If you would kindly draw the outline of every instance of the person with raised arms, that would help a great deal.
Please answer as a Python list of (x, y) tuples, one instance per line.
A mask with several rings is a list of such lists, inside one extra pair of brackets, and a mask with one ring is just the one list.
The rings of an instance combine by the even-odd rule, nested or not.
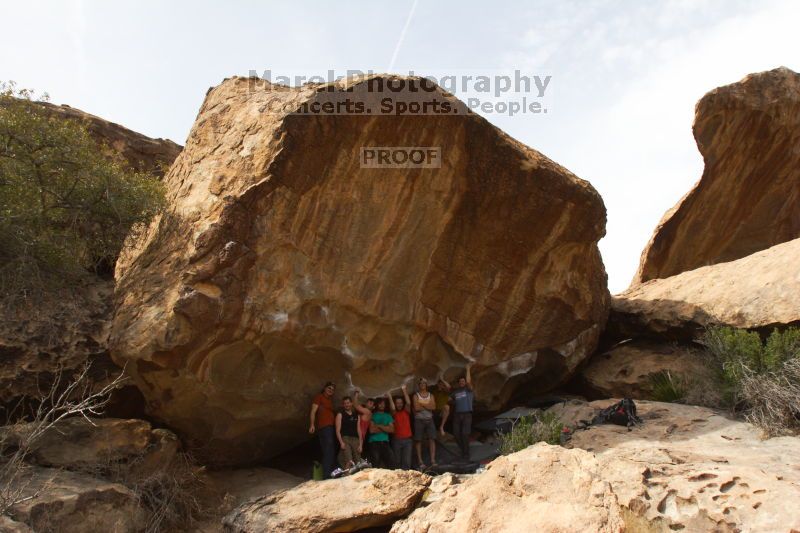
[(412, 440), (411, 417), (411, 403), (408, 394), (406, 384), (401, 385), (402, 397), (391, 398), (391, 390), (387, 395), (394, 421), (394, 433), (392, 441), (392, 446), (395, 458), (398, 463), (399, 468), (406, 470), (411, 469), (413, 443)]
[[(457, 384), (450, 392), (450, 398), (453, 405), (452, 410), (452, 418), (453, 434), (459, 447), (462, 459), (466, 461), (470, 460), (470, 452), (469, 439), (471, 431), (473, 405), (474, 395), (471, 376), (471, 370), (472, 362), (466, 366), (466, 371), (464, 376), (459, 377)], [(446, 381), (441, 380), (445, 387), (449, 389), (450, 387)]]

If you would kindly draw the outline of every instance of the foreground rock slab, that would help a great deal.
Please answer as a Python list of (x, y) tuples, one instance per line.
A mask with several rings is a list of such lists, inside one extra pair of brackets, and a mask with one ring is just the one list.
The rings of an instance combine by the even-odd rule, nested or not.
[(664, 339), (691, 340), (706, 326), (714, 324), (728, 325), (740, 328), (763, 329), (800, 322), (800, 279), (797, 266), (800, 261), (800, 239), (795, 239), (734, 261), (708, 266), (663, 279), (655, 280), (633, 287), (613, 298), (607, 336), (622, 339), (626, 338), (649, 337)]
[(140, 505), (135, 493), (123, 485), (100, 480), (89, 475), (52, 469), (33, 467), (18, 482), (21, 486), (18, 499), (23, 500), (13, 505), (9, 511), (11, 518), (28, 526), (37, 532), (55, 531), (67, 533), (95, 533), (100, 531), (118, 533), (136, 533), (144, 530), (148, 516)]
[(800, 152), (796, 149), (800, 141), (800, 75), (784, 67), (750, 75), (741, 81), (709, 92), (697, 103), (693, 134), (705, 162), (705, 169), (701, 179), (663, 218), (643, 253), (634, 284), (653, 279), (667, 277), (708, 265), (735, 260), (780, 243), (800, 237)]
[[(597, 531), (608, 532), (641, 531), (665, 533), (672, 531), (763, 532), (800, 532), (800, 473), (800, 437), (785, 437), (763, 440), (759, 431), (748, 423), (732, 420), (711, 409), (683, 405), (638, 401), (639, 413), (645, 422), (631, 431), (622, 426), (602, 425), (576, 432), (566, 448), (542, 443), (491, 462), (485, 472), (463, 478), (445, 477), (434, 484), (437, 490), (407, 518), (393, 524), (392, 533), (485, 532), (570, 532)], [(574, 426), (581, 420), (591, 420), (596, 413), (616, 400), (588, 402), (573, 400), (550, 408), (566, 424)]]
[[(541, 154), (513, 140), (436, 86), (429, 95), (459, 110), (459, 115), (304, 115), (299, 111), (329, 97), (370, 98), (372, 85), (422, 83), (420, 79), (374, 76), (294, 89), (254, 79), (232, 78), (209, 91), (184, 149), (164, 179), (171, 212), (155, 220), (140, 240), (128, 243), (117, 264), (116, 314), (110, 342), (114, 359), (128, 368), (148, 401), (150, 412), (205, 452), (203, 460), (216, 463), (249, 463), (277, 454), (308, 439), (306, 421), (309, 398), (329, 378), (343, 389), (355, 384), (369, 394), (382, 393), (417, 374), (433, 379), (441, 372), (451, 379), (474, 359), (473, 379), (483, 407), (497, 407), (523, 384), (544, 390), (562, 383), (594, 349), (608, 310), (606, 276), (596, 243), (605, 233), (605, 207), (593, 187)], [(434, 146), (442, 151), (438, 168), (369, 168), (361, 163), (362, 148), (378, 146)], [(412, 92), (402, 91), (381, 96), (408, 97)]]
[[(624, 427), (612, 425), (593, 426), (590, 430), (576, 432), (569, 445), (592, 453), (600, 466), (603, 480), (610, 484), (629, 527), (645, 527), (647, 531), (721, 531), (788, 532), (800, 530), (800, 507), (793, 503), (800, 501), (800, 437), (784, 437), (762, 440), (760, 431), (750, 424), (729, 419), (717, 412), (701, 407), (642, 401), (637, 403), (644, 424), (630, 431)], [(588, 418), (615, 400), (606, 400), (589, 403), (574, 401), (551, 408), (567, 425)]]
[(616, 499), (609, 483), (604, 480), (600, 464), (591, 453), (581, 450), (570, 450), (541, 443), (520, 452), (494, 460), (484, 473), (474, 476), (459, 484), (453, 484), (430, 505), (418, 509), (407, 518), (394, 524), (391, 533), (433, 533), (479, 531), (488, 533), (501, 532), (588, 532), (608, 533), (623, 531), (624, 525)]
[(291, 489), (274, 493), (254, 499), (242, 505), (223, 519), (227, 531), (238, 532), (256, 532), (273, 531), (305, 533), (348, 532), (366, 528), (387, 525), (411, 512), (419, 502), (431, 481), (431, 477), (418, 472), (375, 469), (368, 469), (344, 478), (321, 481), (309, 481)]

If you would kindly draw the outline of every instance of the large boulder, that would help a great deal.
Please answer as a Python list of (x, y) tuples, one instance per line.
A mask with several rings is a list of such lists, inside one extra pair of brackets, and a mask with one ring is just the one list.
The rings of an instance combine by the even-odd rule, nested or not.
[[(629, 431), (623, 426), (607, 425), (593, 426), (588, 430), (575, 432), (569, 446), (592, 452), (600, 466), (603, 480), (609, 484), (620, 506), (628, 528), (638, 531), (775, 531), (788, 532), (800, 530), (800, 506), (786, 503), (800, 501), (800, 442), (799, 437), (783, 437), (764, 440), (760, 430), (748, 423), (729, 419), (721, 413), (707, 408), (685, 405), (641, 401), (636, 404), (644, 423)], [(589, 403), (573, 401), (551, 408), (566, 423), (571, 425), (590, 417), (615, 400), (605, 400)]]
[[(521, 384), (543, 391), (562, 383), (594, 348), (607, 313), (606, 277), (596, 243), (604, 235), (605, 211), (601, 198), (591, 186), (541, 154), (513, 140), (434, 85), (429, 98), (448, 102), (458, 115), (307, 115), (297, 112), (332, 96), (371, 99), (370, 86), (390, 78), (375, 76), (297, 88), (274, 86), (257, 79), (233, 78), (210, 90), (181, 155), (164, 179), (172, 212), (155, 220), (140, 240), (129, 243), (118, 262), (116, 312), (111, 341), (114, 359), (127, 365), (148, 401), (151, 412), (206, 452), (206, 460), (231, 463), (253, 462), (307, 440), (307, 413), (310, 397), (327, 380), (361, 387), (367, 394), (382, 393), (415, 375), (452, 377), (474, 359), (474, 380), (481, 407), (497, 407)], [(366, 168), (358, 163), (362, 146), (440, 146), (441, 168)], [(392, 77), (390, 81), (407, 85), (420, 79)]]
[(707, 265), (735, 260), (780, 243), (800, 237), (800, 128), (800, 75), (784, 67), (750, 75), (739, 82), (715, 89), (704, 96), (697, 104), (693, 134), (706, 165), (700, 181), (664, 216), (643, 253), (634, 284), (652, 279), (668, 277)]
[(601, 466), (591, 453), (581, 450), (570, 450), (541, 443), (516, 453), (499, 458), (489, 464), (486, 471), (461, 483), (451, 485), (440, 497), (427, 506), (419, 508), (406, 519), (393, 524), (392, 533), (436, 533), (478, 531), (487, 533), (540, 531), (617, 533), (625, 530), (617, 500), (609, 483), (603, 480)]
[(797, 265), (800, 260), (800, 239), (796, 239), (734, 261), (704, 267), (663, 279), (653, 280), (631, 288), (613, 298), (606, 337), (616, 339), (651, 337), (655, 339), (692, 340), (708, 325), (727, 325), (739, 328), (757, 329), (768, 331), (777, 326), (791, 325), (800, 322), (800, 300), (796, 297), (800, 290), (800, 276)]
[(368, 469), (344, 478), (327, 480), (322, 482), (310, 481), (290, 489), (256, 498), (240, 506), (223, 519), (227, 531), (241, 533), (272, 531), (304, 533), (348, 532), (388, 525), (411, 512), (421, 500), (431, 480), (429, 476), (415, 471)]

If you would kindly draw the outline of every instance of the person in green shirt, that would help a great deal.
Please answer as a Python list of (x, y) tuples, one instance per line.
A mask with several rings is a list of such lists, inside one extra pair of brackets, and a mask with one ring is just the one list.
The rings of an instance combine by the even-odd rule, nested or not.
[(369, 447), (369, 453), (373, 467), (392, 469), (396, 467), (396, 463), (394, 455), (389, 443), (389, 434), (394, 432), (394, 424), (393, 417), (385, 411), (387, 406), (385, 398), (376, 398), (375, 403), (375, 410), (372, 415), (370, 422), (370, 432), (368, 437)]

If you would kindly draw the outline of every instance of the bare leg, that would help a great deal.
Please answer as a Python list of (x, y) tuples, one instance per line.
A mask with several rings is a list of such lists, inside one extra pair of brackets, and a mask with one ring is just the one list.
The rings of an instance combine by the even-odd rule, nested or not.
[(430, 452), (431, 462), (432, 465), (436, 465), (436, 446), (435, 439), (430, 439), (429, 442), (429, 448)]
[(439, 429), (441, 435), (444, 436), (445, 434), (444, 428), (445, 424), (449, 417), (450, 409), (449, 405), (446, 404), (442, 409), (442, 418)]
[(422, 442), (420, 441), (415, 441), (416, 455), (417, 453), (418, 463), (420, 465), (424, 465), (424, 462), (422, 458)]

